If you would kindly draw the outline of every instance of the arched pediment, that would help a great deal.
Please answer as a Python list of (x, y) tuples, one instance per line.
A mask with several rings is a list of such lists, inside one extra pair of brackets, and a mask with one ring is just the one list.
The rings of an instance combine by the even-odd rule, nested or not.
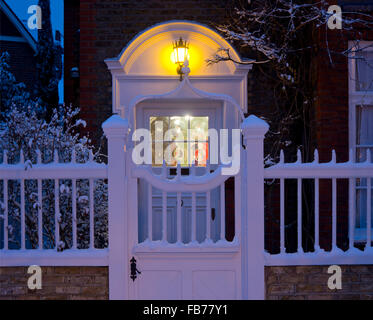
[[(237, 102), (243, 113), (247, 108), (247, 74), (253, 64), (242, 64), (242, 60), (237, 52), (220, 34), (208, 27), (191, 21), (171, 21), (156, 25), (138, 34), (122, 51), (116, 58), (106, 59), (105, 61), (112, 75), (113, 113), (118, 113), (125, 117), (129, 117), (130, 106), (135, 97), (144, 96), (161, 95), (172, 92), (180, 86), (179, 77), (176, 64), (172, 62), (171, 57), (174, 41), (181, 37), (189, 43), (189, 65), (190, 71), (188, 83), (179, 93), (183, 93), (186, 97), (189, 84), (196, 90), (207, 93), (227, 95)], [(230, 56), (237, 62), (228, 61), (207, 65), (206, 60), (214, 56), (219, 48), (229, 49)], [(193, 96), (194, 92), (188, 92)], [(183, 98), (179, 95), (179, 99)]]
[(229, 49), (230, 54), (235, 61), (242, 62), (241, 58), (231, 44), (215, 31), (208, 27), (194, 22), (184, 21), (172, 21), (159, 24), (147, 29), (136, 36), (122, 51), (116, 58), (105, 60), (110, 70), (120, 70), (127, 75), (164, 75), (175, 74), (176, 66), (171, 60), (171, 56), (173, 48), (172, 43), (181, 37), (189, 43), (191, 76), (198, 75), (206, 75), (233, 74), (244, 66), (229, 61), (208, 66), (206, 60), (214, 55), (219, 48), (224, 48)]

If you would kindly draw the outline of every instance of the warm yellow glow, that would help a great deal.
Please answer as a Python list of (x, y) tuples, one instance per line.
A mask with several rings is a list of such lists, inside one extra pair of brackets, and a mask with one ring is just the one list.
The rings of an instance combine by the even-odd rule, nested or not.
[[(189, 48), (187, 54), (187, 58), (189, 62), (189, 67), (191, 71), (191, 74), (199, 73), (203, 72), (204, 68), (206, 68), (205, 63), (205, 59), (209, 54), (204, 51), (204, 47), (199, 44), (198, 41), (192, 41), (194, 42), (189, 44)], [(172, 43), (168, 40), (167, 45), (166, 43), (161, 47), (160, 52), (160, 65), (162, 66), (164, 74), (175, 74), (176, 68), (177, 63), (176, 62), (175, 55)]]
[[(176, 49), (173, 49), (172, 53), (171, 51), (171, 55), (170, 58), (173, 64), (177, 64), (178, 63), (182, 64), (185, 60), (185, 53), (180, 51), (184, 51), (179, 49), (180, 52), (177, 56), (176, 51)], [(187, 49), (187, 54), (186, 56), (189, 62), (190, 58), (189, 49), (188, 51)], [(178, 56), (183, 58), (179, 58), (181, 59), (176, 58), (174, 58)]]
[(174, 48), (172, 53), (171, 54), (171, 61), (175, 64), (183, 64), (183, 63), (187, 58), (189, 61), (190, 57), (188, 48)]
[(189, 61), (189, 45), (187, 41), (183, 41), (183, 40), (180, 36), (180, 39), (174, 42), (173, 46), (173, 50), (171, 58), (172, 62), (176, 64), (182, 65), (187, 58)]

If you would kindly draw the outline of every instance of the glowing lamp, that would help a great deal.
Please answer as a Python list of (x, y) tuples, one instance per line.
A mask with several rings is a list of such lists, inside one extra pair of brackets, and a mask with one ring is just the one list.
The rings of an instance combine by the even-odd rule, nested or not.
[(174, 63), (178, 65), (177, 70), (177, 72), (180, 76), (180, 80), (182, 80), (182, 68), (185, 60), (189, 59), (188, 50), (189, 52), (189, 44), (180, 37), (180, 39), (179, 40), (174, 42), (173, 45), (173, 59)]

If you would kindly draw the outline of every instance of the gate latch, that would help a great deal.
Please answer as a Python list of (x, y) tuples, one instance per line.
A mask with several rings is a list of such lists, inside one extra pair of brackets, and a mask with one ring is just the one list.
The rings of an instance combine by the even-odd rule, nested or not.
[(136, 260), (133, 256), (132, 259), (130, 261), (130, 266), (131, 272), (130, 277), (134, 282), (137, 277), (137, 274), (141, 274), (141, 272), (137, 269)]

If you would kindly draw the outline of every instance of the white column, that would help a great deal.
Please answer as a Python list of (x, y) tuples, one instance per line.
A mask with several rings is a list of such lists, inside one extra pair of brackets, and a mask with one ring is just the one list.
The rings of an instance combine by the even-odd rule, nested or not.
[(244, 262), (243, 279), (243, 299), (265, 299), (264, 256), (264, 187), (263, 142), (264, 136), (269, 127), (267, 123), (253, 115), (251, 115), (244, 120), (241, 126), (243, 135), (246, 155), (244, 164), (246, 168), (243, 178), (246, 182), (246, 190), (242, 189), (246, 194), (242, 195), (243, 202), (242, 209), (242, 250)]
[(128, 292), (129, 264), (127, 249), (127, 223), (128, 215), (126, 203), (126, 181), (125, 170), (126, 166), (125, 159), (125, 146), (127, 141), (128, 131), (128, 120), (122, 118), (118, 115), (113, 115), (101, 125), (108, 140), (108, 194), (109, 246), (109, 299), (128, 299)]

